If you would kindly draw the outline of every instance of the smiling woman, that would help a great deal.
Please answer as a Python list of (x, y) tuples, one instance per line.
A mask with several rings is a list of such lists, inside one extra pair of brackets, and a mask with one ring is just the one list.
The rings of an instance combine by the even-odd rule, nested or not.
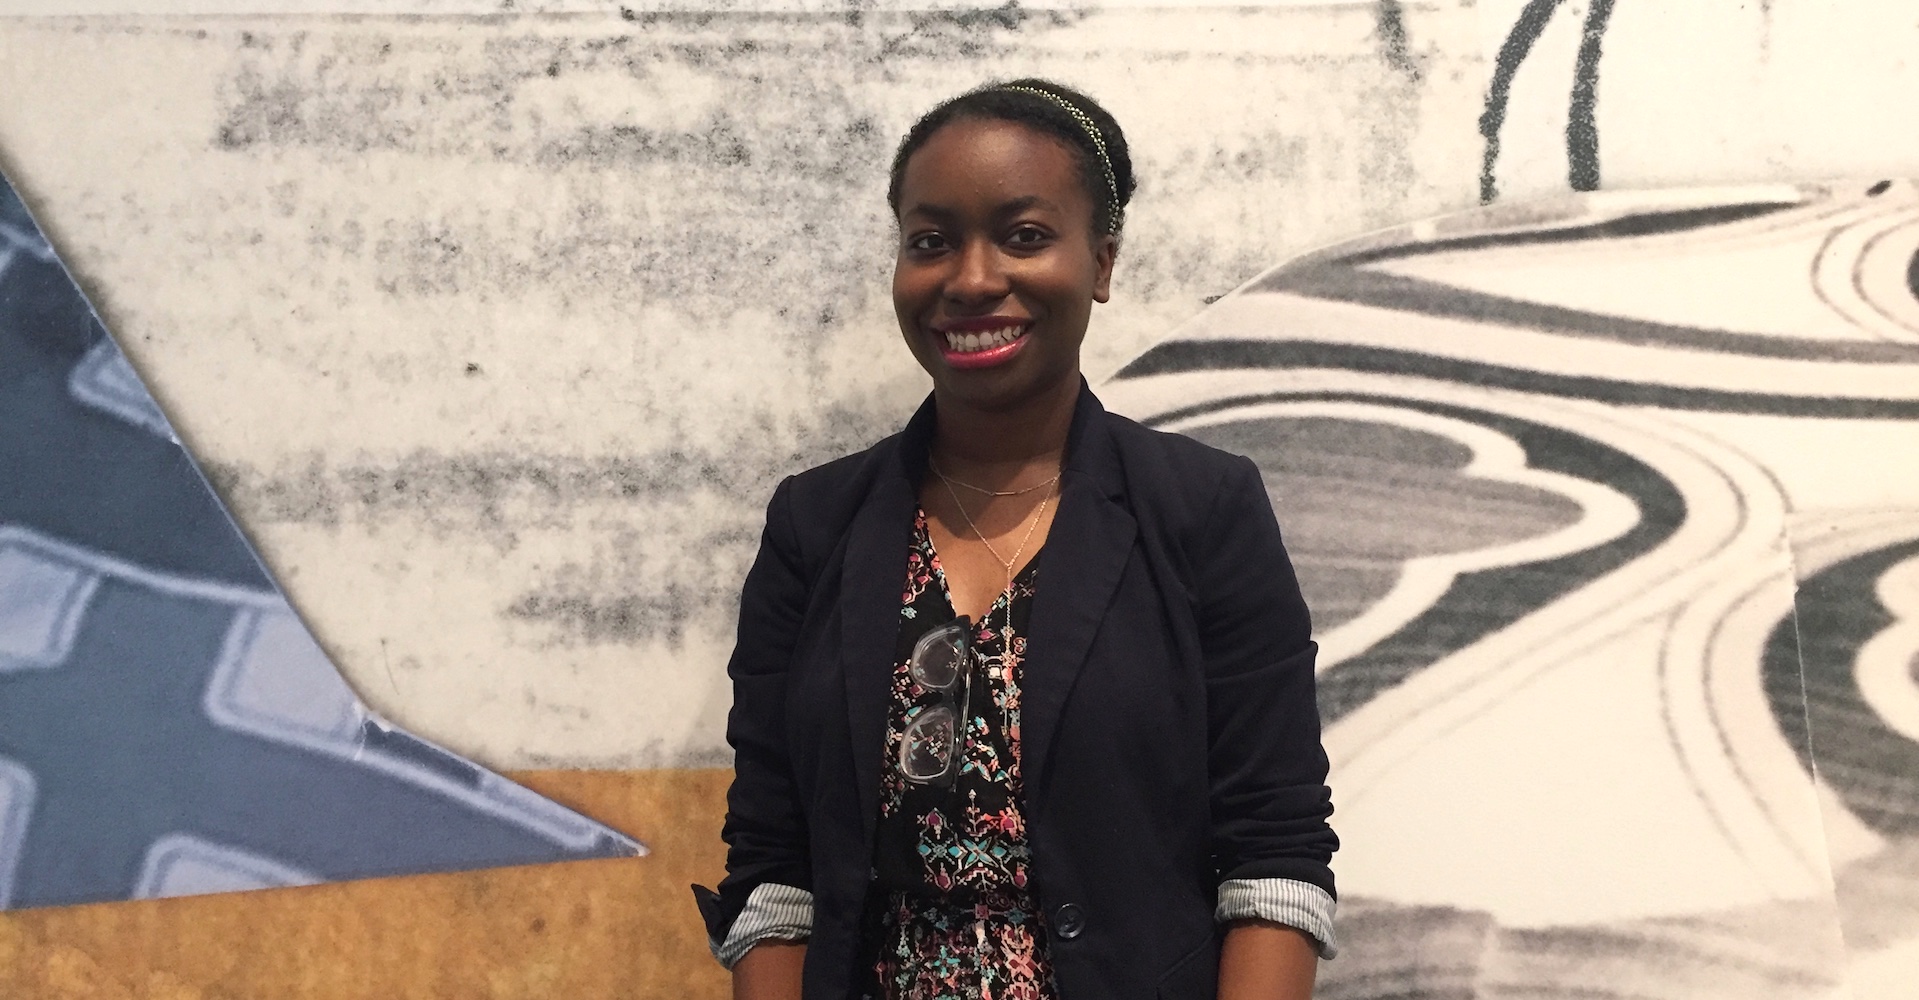
[(1319, 955), (1333, 954), (1330, 802), (1315, 706), (1310, 622), (1257, 468), (1249, 460), (1106, 413), (1080, 377), (1080, 352), (1095, 303), (1107, 301), (1133, 172), (1119, 125), (1089, 97), (1045, 80), (1022, 80), (978, 89), (935, 108), (901, 142), (888, 192), (900, 227), (893, 297), (904, 341), (932, 380), (932, 394), (903, 431), (860, 453), (786, 479), (773, 494), (759, 556), (744, 585), (727, 736), (736, 754), (726, 831), (729, 872), (718, 893), (698, 891), (716, 957), (733, 969), (736, 998), (1304, 999)]

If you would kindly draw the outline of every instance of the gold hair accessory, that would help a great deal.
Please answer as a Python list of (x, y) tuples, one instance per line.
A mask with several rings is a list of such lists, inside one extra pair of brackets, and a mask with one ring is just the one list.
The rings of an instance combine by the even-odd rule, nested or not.
[(1107, 149), (1096, 123), (1085, 112), (1063, 97), (1048, 91), (1027, 86), (1007, 85), (998, 89), (1027, 94), (1045, 99), (1065, 110), (1079, 125), (1093, 143), (1099, 158), (1110, 197), (1109, 233), (1117, 230), (1121, 211), (1116, 178)]

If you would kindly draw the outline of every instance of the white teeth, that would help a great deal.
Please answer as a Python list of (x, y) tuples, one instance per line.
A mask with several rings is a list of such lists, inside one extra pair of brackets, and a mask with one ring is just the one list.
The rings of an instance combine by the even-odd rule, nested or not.
[(1012, 326), (978, 333), (966, 333), (946, 332), (945, 337), (950, 350), (963, 353), (970, 353), (991, 348), (1002, 347), (1015, 341), (1024, 332), (1025, 326)]

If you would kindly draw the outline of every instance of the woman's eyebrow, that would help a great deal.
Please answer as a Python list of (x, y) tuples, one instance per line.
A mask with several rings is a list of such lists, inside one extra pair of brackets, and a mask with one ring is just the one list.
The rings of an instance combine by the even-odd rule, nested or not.
[(1060, 211), (1060, 207), (1055, 203), (1043, 197), (1036, 195), (1027, 195), (1004, 203), (995, 210), (995, 214), (1002, 217), (1019, 214), (1034, 208), (1038, 208), (1054, 211)]
[(900, 215), (928, 215), (934, 219), (952, 219), (954, 215), (954, 209), (931, 202), (914, 202), (900, 209)]
[(909, 219), (914, 219), (929, 222), (941, 226), (949, 226), (957, 220), (959, 213), (946, 206), (921, 202), (915, 202), (902, 207), (898, 215), (902, 223)]

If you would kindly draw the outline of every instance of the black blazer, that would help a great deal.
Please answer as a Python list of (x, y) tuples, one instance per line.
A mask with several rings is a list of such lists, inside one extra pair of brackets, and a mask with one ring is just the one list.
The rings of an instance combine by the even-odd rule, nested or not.
[[(1083, 384), (1069, 434), (1056, 518), (1040, 553), (1022, 688), (1025, 810), (1038, 903), (1046, 917), (1050, 954), (1063, 1000), (1214, 1000), (1220, 932), (1213, 917), (1219, 883), (1230, 878), (1291, 878), (1333, 891), (1331, 809), (1316, 706), (1309, 618), (1257, 467), (1249, 460), (1107, 413)], [(930, 397), (903, 431), (859, 453), (788, 478), (773, 493), (760, 551), (743, 588), (737, 644), (728, 668), (735, 692), (727, 732), (736, 760), (723, 835), (730, 848), (718, 906), (707, 907), (708, 931), (720, 941), (756, 886), (770, 881), (812, 891), (817, 909), (804, 971), (807, 1000), (841, 1000), (861, 982), (859, 935), (870, 882), (894, 646), (913, 515), (934, 423)]]

